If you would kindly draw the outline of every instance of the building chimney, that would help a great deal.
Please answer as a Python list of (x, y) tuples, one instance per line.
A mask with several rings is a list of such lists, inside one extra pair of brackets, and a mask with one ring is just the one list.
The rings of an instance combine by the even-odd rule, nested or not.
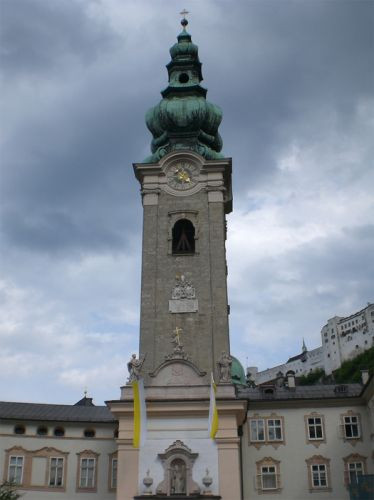
[(280, 371), (279, 371), (276, 376), (276, 383), (277, 387), (282, 387), (284, 384), (284, 377), (282, 372)]
[(286, 374), (287, 379), (288, 383), (288, 388), (291, 389), (295, 389), (295, 373), (293, 370), (289, 370)]
[(365, 385), (366, 385), (369, 379), (369, 371), (368, 369), (359, 370), (361, 371), (361, 376), (362, 384)]

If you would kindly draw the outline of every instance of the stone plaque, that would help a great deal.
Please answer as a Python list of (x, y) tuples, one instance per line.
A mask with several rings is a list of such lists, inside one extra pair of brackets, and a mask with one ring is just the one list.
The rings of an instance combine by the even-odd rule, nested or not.
[(169, 301), (169, 312), (174, 313), (190, 313), (197, 312), (198, 310), (198, 300), (196, 299), (172, 299), (170, 300)]

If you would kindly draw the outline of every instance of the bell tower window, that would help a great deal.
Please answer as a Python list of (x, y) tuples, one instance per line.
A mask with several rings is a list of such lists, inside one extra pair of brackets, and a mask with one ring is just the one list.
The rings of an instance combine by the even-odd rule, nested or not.
[(172, 254), (195, 254), (195, 229), (193, 224), (187, 219), (179, 219), (175, 224), (172, 231)]

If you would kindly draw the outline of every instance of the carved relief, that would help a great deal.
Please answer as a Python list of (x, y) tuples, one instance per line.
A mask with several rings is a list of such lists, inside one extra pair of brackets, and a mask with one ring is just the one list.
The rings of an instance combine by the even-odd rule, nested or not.
[(193, 453), (182, 441), (177, 440), (162, 453), (157, 455), (161, 459), (164, 472), (164, 479), (157, 487), (156, 494), (169, 496), (172, 495), (196, 495), (200, 493), (200, 489), (197, 483), (194, 482), (192, 478), (192, 471), (194, 463), (199, 454)]
[(219, 382), (228, 383), (232, 382), (231, 381), (231, 371), (232, 359), (230, 355), (229, 355), (224, 351), (222, 351), (221, 356), (217, 363), (218, 367), (219, 377)]
[(198, 301), (196, 298), (196, 292), (190, 281), (182, 274), (182, 275), (176, 277), (176, 284), (172, 291), (171, 301), (169, 299), (169, 312), (174, 313), (181, 313), (198, 312)]

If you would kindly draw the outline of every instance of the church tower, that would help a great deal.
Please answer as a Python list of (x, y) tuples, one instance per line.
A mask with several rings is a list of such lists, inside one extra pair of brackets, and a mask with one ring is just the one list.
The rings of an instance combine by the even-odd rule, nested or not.
[[(128, 384), (121, 388), (121, 399), (107, 403), (119, 423), (117, 500), (166, 499), (172, 497), (180, 499), (240, 500), (241, 496), (239, 439), (237, 430), (245, 418), (246, 402), (236, 399), (233, 382), (235, 358), (230, 357), (228, 315), (226, 250), (226, 216), (232, 209), (231, 176), (231, 160), (221, 155), (222, 141), (218, 131), (222, 116), (221, 110), (206, 100), (206, 90), (201, 86), (202, 74), (197, 47), (186, 30), (187, 22), (184, 18), (177, 43), (170, 48), (171, 60), (168, 65), (168, 86), (161, 92), (162, 100), (146, 114), (146, 123), (153, 136), (151, 148), (152, 154), (141, 163), (134, 164), (135, 175), (139, 182), (143, 208), (143, 231), (140, 335), (139, 359), (134, 354), (128, 365), (130, 375)], [(133, 447), (135, 397), (130, 382), (138, 379), (144, 380), (147, 423), (147, 437), (139, 448)], [(211, 372), (217, 382), (216, 398), (219, 422), (218, 431), (214, 440), (208, 430)]]
[(207, 90), (200, 85), (203, 78), (197, 48), (186, 29), (187, 21), (182, 19), (183, 30), (170, 50), (171, 60), (167, 66), (169, 85), (161, 92), (162, 100), (146, 114), (146, 123), (153, 136), (151, 148), (153, 153), (142, 163), (134, 164), (135, 174), (140, 183), (143, 205), (143, 233), (140, 334), (140, 356), (145, 358), (143, 369), (146, 382), (151, 383), (150, 376), (168, 356), (173, 356), (178, 338), (185, 356), (210, 378), (210, 372), (216, 372), (218, 361), (223, 351), (229, 353), (229, 338), (225, 243), (226, 235), (226, 214), (232, 210), (231, 177), (231, 159), (225, 159), (221, 153), (222, 143), (218, 130), (222, 117), (220, 108), (206, 100)]

